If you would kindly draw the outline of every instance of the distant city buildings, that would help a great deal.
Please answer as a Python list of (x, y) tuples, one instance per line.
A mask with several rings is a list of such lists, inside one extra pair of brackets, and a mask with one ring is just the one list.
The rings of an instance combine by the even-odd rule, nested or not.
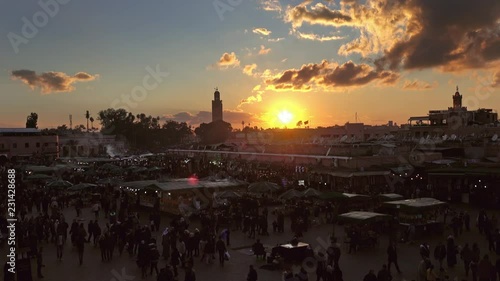
[(217, 87), (214, 93), (214, 100), (212, 100), (212, 122), (218, 121), (222, 121), (223, 119), (223, 108), (222, 101), (220, 98), (220, 93), (218, 90), (218, 88)]
[(453, 102), (453, 107), (450, 107), (446, 110), (430, 110), (427, 116), (418, 116), (409, 118), (408, 123), (411, 126), (420, 126), (424, 125), (437, 126), (445, 126), (456, 127), (478, 125), (486, 125), (493, 124), (498, 121), (498, 114), (491, 109), (487, 109), (481, 108), (477, 110), (469, 110), (465, 107), (462, 106), (462, 95), (460, 94), (457, 86), (456, 93), (452, 96)]
[(59, 139), (57, 135), (43, 135), (40, 130), (33, 128), (0, 128), (0, 159), (9, 160), (13, 158), (20, 159), (29, 159), (33, 157), (37, 157), (47, 159), (54, 159), (59, 157)]

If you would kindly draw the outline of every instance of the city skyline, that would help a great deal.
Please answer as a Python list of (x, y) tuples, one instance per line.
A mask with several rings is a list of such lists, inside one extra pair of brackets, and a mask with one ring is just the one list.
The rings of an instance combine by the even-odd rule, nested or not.
[(357, 121), (372, 125), (385, 124), (390, 120), (399, 124), (406, 123), (409, 117), (425, 115), (430, 110), (449, 108), (457, 84), (464, 98), (463, 105), (471, 110), (482, 108), (500, 109), (500, 3), (494, 0), (466, 1), (407, 1), (403, 3), (388, 0), (288, 1), (275, 0), (167, 2), (141, 3), (126, 1), (119, 6), (95, 1), (45, 0), (28, 4), (10, 1), (0, 13), (0, 30), (4, 37), (0, 44), (0, 63), (2, 70), (0, 77), (0, 127), (24, 127), (28, 114), (35, 112), (39, 114), (38, 127), (43, 128), (69, 124), (69, 115), (73, 115), (73, 125), (85, 124), (86, 109), (95, 119), (99, 110), (122, 107), (135, 114), (142, 113), (197, 125), (212, 120), (211, 105), (215, 86), (219, 88), (224, 105), (223, 119), (239, 129), (242, 122), (264, 128), (285, 126), (293, 128), (298, 121), (310, 121), (310, 127), (327, 126)]

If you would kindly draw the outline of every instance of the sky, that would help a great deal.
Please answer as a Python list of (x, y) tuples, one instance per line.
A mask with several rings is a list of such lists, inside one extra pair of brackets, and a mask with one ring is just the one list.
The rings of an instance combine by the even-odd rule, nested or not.
[(470, 109), (485, 108), (500, 109), (500, 0), (332, 0), (328, 1), (268, 0), (155, 0), (137, 1), (59, 0), (10, 1), (0, 3), (0, 93), (0, 127), (24, 127), (28, 114), (37, 112), (39, 129), (69, 124), (69, 114), (73, 119), (73, 126), (86, 123), (85, 114), (87, 109), (95, 119), (100, 109), (123, 108), (135, 114), (143, 113), (169, 120), (187, 122), (194, 126), (211, 120), (211, 103), (215, 87), (219, 89), (224, 108), (224, 120), (241, 129), (242, 124), (261, 127), (296, 127), (299, 121), (308, 121), (310, 127), (338, 125), (356, 121), (374, 125), (385, 124), (390, 120), (400, 124), (406, 123), (410, 116), (425, 116), (429, 110), (446, 109), (452, 105), (452, 97), (458, 85), (465, 106)]

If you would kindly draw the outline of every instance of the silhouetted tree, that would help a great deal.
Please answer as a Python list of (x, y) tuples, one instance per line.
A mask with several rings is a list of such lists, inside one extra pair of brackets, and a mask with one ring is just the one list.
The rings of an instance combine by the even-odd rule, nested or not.
[(134, 115), (124, 109), (118, 109), (108, 108), (108, 109), (100, 111), (97, 118), (100, 122), (102, 127), (100, 131), (104, 134), (126, 135), (126, 133), (130, 133), (133, 128), (133, 124), (135, 119)]
[(37, 125), (38, 118), (38, 114), (32, 112), (27, 118), (26, 124), (26, 128), (38, 128)]
[(212, 144), (224, 142), (228, 139), (232, 131), (232, 127), (230, 123), (225, 122), (221, 120), (216, 121), (207, 124), (203, 123), (197, 128), (195, 130), (196, 135), (200, 138), (201, 142), (207, 144)]

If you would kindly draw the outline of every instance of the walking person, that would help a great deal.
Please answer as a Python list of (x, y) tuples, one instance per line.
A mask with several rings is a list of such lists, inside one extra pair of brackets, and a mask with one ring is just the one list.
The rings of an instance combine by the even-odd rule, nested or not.
[(478, 266), (480, 258), (480, 250), (477, 244), (478, 243), (474, 243), (472, 247), (472, 260), (470, 264), (470, 268), (472, 275), (472, 281), (477, 281), (478, 277)]
[(92, 207), (92, 211), (94, 212), (95, 216), (95, 220), (97, 221), (99, 217), (100, 206), (99, 203), (96, 202)]
[(84, 227), (83, 223), (81, 223), (79, 229), (76, 239), (76, 245), (78, 252), (79, 260), (79, 264), (82, 265), (83, 263), (83, 257), (85, 242), (86, 241), (85, 238), (87, 234)]
[(495, 270), (490, 260), (488, 255), (484, 255), (483, 259), (479, 262), (478, 267), (478, 273), (479, 281), (491, 281), (492, 274)]
[(446, 257), (447, 252), (446, 249), (446, 248), (442, 242), (439, 242), (439, 243), (434, 250), (434, 258), (439, 262), (440, 268), (438, 269), (443, 270), (443, 261)]
[(436, 281), (437, 279), (437, 275), (435, 271), (434, 270), (434, 266), (431, 264), (427, 270), (427, 281)]
[(466, 231), (469, 232), (470, 230), (470, 216), (468, 212), (464, 212), (464, 214), (463, 218)]
[(56, 246), (57, 260), (61, 261), (62, 260), (63, 252), (63, 248), (64, 242), (62, 233), (57, 235)]
[(390, 242), (390, 243), (387, 250), (388, 258), (388, 270), (390, 273), (391, 265), (393, 262), (395, 266), (398, 273), (401, 273), (401, 271), (398, 264), (397, 256), (397, 252), (396, 243), (394, 242)]
[(158, 276), (159, 272), (158, 267), (158, 263), (160, 255), (160, 254), (157, 248), (155, 247), (154, 246), (151, 250), (151, 266), (150, 273), (151, 277), (153, 274), (153, 270), (155, 270), (155, 271)]
[(219, 255), (219, 261), (221, 266), (223, 266), (224, 265), (226, 249), (226, 246), (223, 240), (222, 241), (222, 237), (219, 237), (219, 239), (216, 244), (216, 249)]
[(95, 229), (94, 231), (95, 226), (93, 220), (90, 220), (88, 224), (88, 229), (87, 227), (88, 234), (88, 238), (86, 242), (88, 243), (90, 242), (92, 237), (95, 233)]
[(470, 265), (472, 261), (472, 251), (470, 248), (468, 243), (466, 243), (460, 253), (461, 259), (463, 260), (465, 272), (465, 276), (468, 277), (470, 269)]
[(180, 255), (178, 250), (176, 249), (178, 248), (173, 248), (170, 259), (170, 265), (172, 266), (174, 274), (174, 277), (176, 277), (178, 276), (178, 272), (177, 267), (179, 265), (180, 261)]
[(258, 279), (258, 275), (256, 271), (253, 266), (254, 265), (250, 265), (249, 267), (249, 271), (247, 275), (247, 281), (257, 281)]
[(42, 253), (43, 251), (43, 247), (40, 247), (37, 252), (36, 256), (37, 268), (37, 275), (39, 279), (44, 278), (44, 277), (42, 273), (42, 267), (46, 267), (45, 266), (43, 263), (43, 257)]
[(447, 256), (447, 263), (448, 267), (454, 267), (457, 263), (457, 255), (458, 251), (453, 237), (451, 236), (449, 236), (447, 240), (446, 254)]
[(184, 281), (196, 281), (196, 276), (195, 272), (193, 268), (193, 265), (189, 264), (186, 268)]
[(180, 260), (181, 266), (183, 269), (185, 266), (186, 252), (187, 252), (185, 243), (182, 238), (179, 238), (178, 242), (176, 245), (176, 247), (180, 256)]

